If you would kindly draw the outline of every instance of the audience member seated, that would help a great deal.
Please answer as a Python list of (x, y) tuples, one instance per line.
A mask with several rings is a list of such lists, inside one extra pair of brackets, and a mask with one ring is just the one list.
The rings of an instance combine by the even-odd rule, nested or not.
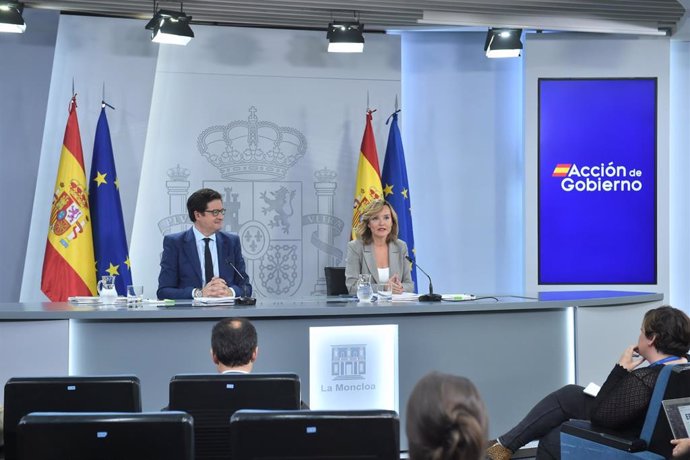
[(422, 378), (413, 389), (407, 404), (407, 412), (406, 431), (408, 439), (410, 460), (477, 460), (483, 457), (486, 444), (488, 422), (484, 403), (472, 382), (466, 378), (434, 372)]
[[(221, 320), (213, 327), (211, 343), (211, 357), (219, 373), (251, 373), (258, 354), (258, 335), (254, 326), (247, 318), (226, 318)], [(300, 404), (302, 410), (308, 410), (309, 406), (302, 400)]]
[(213, 328), (211, 342), (211, 357), (219, 373), (250, 373), (258, 354), (258, 336), (254, 326), (247, 318), (225, 318), (217, 323)]
[[(690, 320), (684, 312), (669, 306), (664, 306), (647, 311), (642, 322), (637, 345), (631, 345), (625, 350), (605, 381), (596, 397), (589, 396), (583, 392), (583, 387), (576, 385), (568, 385), (548, 395), (537, 404), (519, 424), (492, 443), (485, 454), (491, 460), (506, 460), (511, 458), (512, 453), (533, 440), (539, 440), (536, 460), (560, 459), (560, 425), (572, 418), (590, 420), (594, 426), (615, 430), (624, 436), (639, 437), (654, 386), (662, 366), (689, 362), (687, 352), (690, 348)], [(650, 364), (646, 367), (639, 367), (645, 361)]]

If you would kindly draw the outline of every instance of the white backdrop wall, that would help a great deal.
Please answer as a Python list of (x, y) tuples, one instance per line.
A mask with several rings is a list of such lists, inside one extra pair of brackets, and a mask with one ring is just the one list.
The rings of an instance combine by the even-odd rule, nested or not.
[(690, 182), (687, 178), (690, 168), (690, 43), (673, 41), (671, 45), (670, 108), (670, 143), (669, 182), (671, 194), (670, 199), (670, 241), (669, 268), (670, 284), (669, 303), (690, 313), (690, 285), (688, 281), (690, 273), (690, 239), (688, 229), (690, 229)]
[[(370, 96), (380, 160), (384, 153), (388, 130), (384, 123), (402, 83), (401, 124), (410, 180), (418, 260), (434, 277), (437, 290), (483, 293), (517, 293), (535, 288), (534, 109), (537, 76), (609, 76), (656, 75), (660, 78), (659, 124), (660, 284), (646, 287), (669, 294), (671, 303), (686, 309), (690, 301), (687, 279), (690, 256), (687, 240), (689, 196), (684, 175), (688, 162), (687, 112), (689, 55), (687, 42), (669, 46), (669, 39), (642, 39), (584, 35), (527, 37), (523, 59), (490, 61), (482, 55), (483, 33), (406, 33), (399, 37), (368, 35), (366, 52), (358, 57), (326, 55), (323, 34), (314, 32), (197, 27), (197, 37), (188, 48), (163, 48), (149, 42), (143, 21), (71, 16), (28, 9), (32, 24), (25, 35), (0, 37), (0, 50), (18, 65), (0, 68), (0, 82), (20, 90), (10, 93), (2, 105), (2, 158), (22, 158), (14, 168), (0, 168), (2, 194), (16, 199), (16, 226), (2, 226), (2, 240), (17, 243), (2, 245), (2, 260), (9, 260), (0, 279), (2, 300), (11, 301), (21, 300), (42, 300), (40, 277), (50, 203), (73, 78), (79, 99), (79, 113), (86, 163), (89, 170), (95, 125), (105, 82), (106, 98), (118, 110), (108, 112), (119, 176), (127, 231), (137, 227), (143, 236), (132, 235), (135, 275), (145, 276), (146, 295), (153, 295), (162, 235), (160, 223), (172, 214), (167, 186), (167, 171), (178, 164), (187, 171), (190, 191), (204, 185), (223, 186), (230, 181), (238, 194), (249, 193), (240, 206), (239, 224), (260, 220), (273, 239), (300, 250), (302, 272), (299, 287), (292, 295), (318, 291), (320, 265), (337, 259), (333, 249), (344, 250), (347, 231), (335, 232), (337, 225), (348, 225), (357, 154), (362, 133), (367, 90)], [(306, 138), (305, 154), (278, 179), (229, 180), (201, 155), (198, 140), (205, 128), (247, 122), (252, 112), (260, 122), (291, 128)], [(298, 182), (301, 204), (292, 210), (303, 219), (284, 234), (274, 211), (263, 216), (264, 196)], [(317, 213), (314, 172), (324, 168), (337, 172), (336, 189)], [(156, 188), (160, 204), (142, 195), (139, 183)], [(315, 248), (319, 240), (333, 240), (333, 248)], [(258, 181), (269, 188), (255, 188)]]
[(21, 295), (21, 301), (46, 300), (40, 289), (40, 283), (50, 209), (73, 84), (77, 94), (78, 116), (87, 178), (89, 174), (96, 126), (104, 93), (106, 101), (117, 109), (107, 111), (120, 187), (126, 229), (130, 229), (132, 225), (142, 154), (147, 130), (152, 88), (158, 45), (151, 43), (144, 28), (145, 21), (60, 15), (49, 94), (45, 109), (45, 122), (39, 165), (33, 176), (37, 177), (35, 198), (32, 208), (32, 220), (28, 240)]
[(134, 278), (146, 286), (147, 295), (155, 295), (163, 235), (190, 228), (185, 203), (189, 194), (201, 187), (210, 187), (222, 193), (226, 210), (225, 230), (240, 234), (248, 273), (257, 298), (300, 297), (325, 292), (324, 266), (344, 265), (343, 249), (349, 238), (356, 163), (364, 126), (367, 92), (371, 107), (380, 109), (375, 115), (374, 130), (382, 163), (386, 140), (385, 116), (393, 110), (395, 99), (400, 93), (399, 36), (368, 35), (366, 53), (358, 55), (328, 54), (322, 32), (195, 27), (196, 39), (187, 47), (161, 47), (157, 68), (131, 248)]
[[(154, 297), (163, 234), (189, 226), (176, 221), (187, 194), (203, 186), (214, 187), (240, 206), (236, 220), (228, 215), (226, 228), (266, 245), (247, 243), (245, 253), (260, 296), (307, 295), (325, 290), (323, 266), (341, 263), (350, 219), (357, 157), (363, 131), (368, 94), (371, 107), (378, 109), (373, 122), (382, 162), (387, 134), (385, 119), (400, 92), (400, 37), (370, 34), (367, 38), (367, 53), (359, 55), (334, 55), (326, 53), (323, 33), (317, 32), (242, 29), (195, 26), (196, 39), (186, 47), (159, 47), (148, 40), (143, 21), (61, 15), (57, 39), (38, 178), (21, 293), (22, 301), (43, 300), (40, 281), (50, 203), (66, 119), (66, 110), (74, 77), (79, 103), (79, 116), (87, 173), (104, 82), (107, 101), (118, 109), (108, 113), (127, 229), (131, 229), (130, 251), (135, 282), (145, 285), (145, 295)], [(250, 123), (259, 128), (259, 150), (273, 148), (264, 136), (284, 136), (278, 148), (291, 158), (277, 175), (223, 173), (223, 165), (211, 165), (201, 154), (205, 151), (217, 153), (222, 135), (215, 127), (244, 123), (244, 134), (233, 132), (234, 146), (241, 150), (252, 147), (247, 141)], [(185, 196), (171, 196), (171, 188), (185, 182)], [(315, 187), (327, 190), (317, 201)], [(178, 167), (184, 178), (168, 174)], [(253, 168), (251, 157), (245, 167)]]
[[(519, 59), (492, 60), (483, 56), (484, 33), (439, 33), (405, 33), (402, 40), (403, 106), (402, 118), (404, 122), (403, 136), (410, 185), (417, 260), (433, 278), (435, 290), (439, 292), (467, 292), (479, 294), (505, 294), (522, 292), (523, 262), (522, 237), (523, 233), (522, 85), (523, 61)], [(427, 280), (418, 272), (420, 292), (427, 290)]]

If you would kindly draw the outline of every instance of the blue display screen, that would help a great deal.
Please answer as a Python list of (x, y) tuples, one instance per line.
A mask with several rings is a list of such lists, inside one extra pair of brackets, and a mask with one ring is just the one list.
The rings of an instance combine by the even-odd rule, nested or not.
[(656, 78), (633, 78), (627, 79), (539, 79), (538, 163), (538, 284), (657, 284), (656, 205)]

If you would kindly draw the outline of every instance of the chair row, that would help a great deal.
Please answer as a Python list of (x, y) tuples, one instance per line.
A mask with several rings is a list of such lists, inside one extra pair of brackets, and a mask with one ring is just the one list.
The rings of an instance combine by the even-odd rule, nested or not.
[[(230, 441), (230, 451), (206, 458), (242, 460), (297, 459), (309, 460), (332, 458), (347, 459), (396, 460), (400, 459), (398, 440), (399, 423), (397, 413), (390, 411), (275, 411), (240, 410), (233, 414), (226, 429), (221, 430)], [(18, 426), (18, 459), (85, 460), (99, 459), (106, 460), (194, 460), (196, 447), (195, 440), (200, 438), (192, 416), (183, 411), (147, 413), (33, 413), (23, 417)]]
[[(318, 417), (324, 425), (305, 439), (318, 439), (333, 426), (349, 422), (325, 421), (344, 414), (346, 419), (372, 417), (369, 413), (353, 412), (348, 413), (307, 411), (299, 412), (301, 402), (299, 377), (295, 374), (200, 374), (178, 375), (171, 379), (169, 389), (169, 403), (165, 410), (184, 412), (176, 422), (183, 425), (187, 422), (186, 413), (193, 419), (194, 459), (214, 459), (229, 458), (231, 450), (230, 419), (238, 410), (249, 409), (283, 410), (280, 416), (283, 421), (295, 419), (295, 423), (306, 423), (309, 417)], [(64, 412), (95, 413), (85, 420), (99, 425), (110, 419), (116, 428), (122, 426), (126, 420), (139, 421), (141, 415), (113, 416), (112, 413), (141, 413), (140, 380), (134, 376), (102, 376), (95, 377), (11, 378), (5, 386), (5, 437), (6, 460), (44, 457), (42, 456), (21, 456), (19, 429), (22, 418), (31, 413), (61, 412), (49, 421), (44, 414), (40, 416), (41, 423), (50, 426), (69, 423), (80, 424)], [(399, 452), (399, 422), (394, 412), (380, 412), (390, 422), (395, 419), (395, 441), (391, 431), (375, 445), (395, 444), (396, 457)], [(160, 418), (170, 416), (164, 413), (150, 413), (140, 421), (148, 423), (168, 422)], [(343, 434), (345, 439), (359, 439), (366, 434), (349, 434), (341, 428), (333, 432)], [(36, 420), (33, 415), (24, 420), (35, 424)], [(291, 435), (284, 439), (298, 441), (299, 437)], [(29, 442), (26, 448), (36, 448), (35, 443)], [(270, 447), (271, 443), (262, 442), (260, 447)], [(159, 423), (163, 428), (173, 425)]]

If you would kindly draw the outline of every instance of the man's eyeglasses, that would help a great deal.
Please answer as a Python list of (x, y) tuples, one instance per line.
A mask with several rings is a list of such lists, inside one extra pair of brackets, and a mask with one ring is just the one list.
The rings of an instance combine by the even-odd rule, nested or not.
[(226, 211), (226, 210), (224, 207), (223, 209), (205, 210), (204, 213), (210, 213), (215, 217), (216, 217), (220, 214), (224, 215)]

